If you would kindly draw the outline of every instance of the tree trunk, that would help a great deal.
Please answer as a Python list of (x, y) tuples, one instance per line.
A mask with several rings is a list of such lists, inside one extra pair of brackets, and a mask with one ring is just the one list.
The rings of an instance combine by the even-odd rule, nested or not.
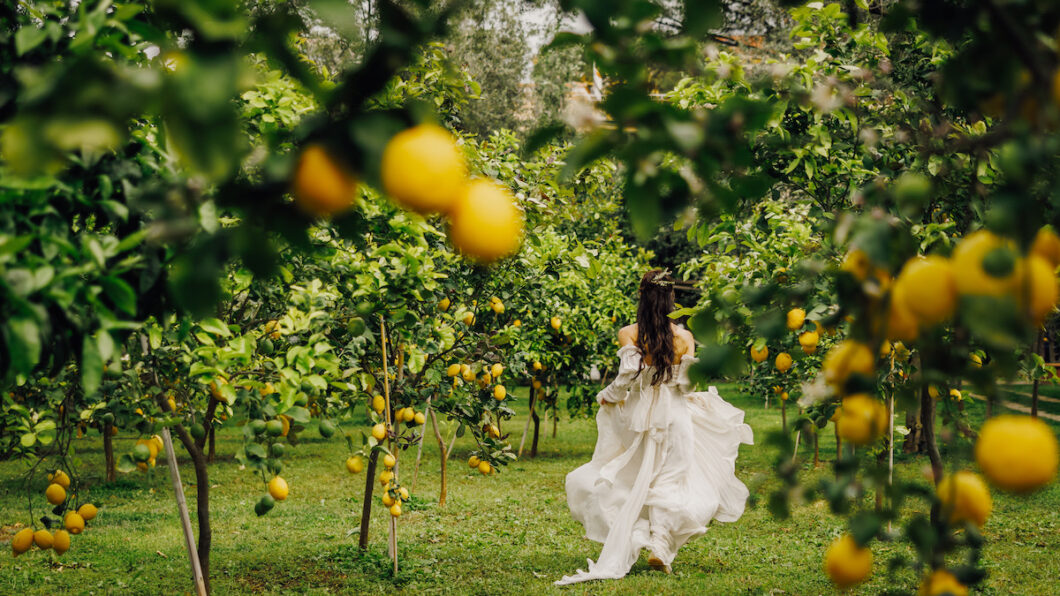
[(927, 386), (922, 386), (921, 391), (921, 431), (924, 441), (924, 445), (930, 460), (935, 481), (936, 486), (941, 479), (943, 467), (935, 436), (935, 403), (929, 393)]
[(920, 452), (921, 435), (920, 426), (920, 409), (919, 407), (914, 410), (906, 411), (905, 424), (909, 432), (906, 436), (903, 442), (903, 452), (909, 454)]
[(557, 434), (558, 418), (558, 404), (553, 411), (553, 421), (552, 438), (556, 438)]
[(534, 428), (530, 457), (532, 458), (536, 457), (539, 437), (540, 418), (535, 408), (531, 410), (531, 418), (533, 422)]
[(108, 423), (103, 426), (103, 440), (105, 459), (105, 482), (116, 482), (116, 461), (114, 456), (113, 441), (112, 433), (114, 428), (113, 424)]
[(786, 419), (786, 400), (781, 400), (782, 429), (786, 435), (788, 431)]
[(198, 531), (198, 537), (197, 552), (207, 593), (211, 592), (210, 575), (210, 552), (212, 540), (212, 534), (209, 507), (209, 493), (210, 489), (208, 476), (207, 459), (183, 426), (177, 424), (174, 428), (181, 443), (192, 460), (196, 478), (196, 508)]
[(1032, 395), (1031, 412), (1031, 416), (1037, 418), (1038, 416), (1039, 388), (1039, 380), (1036, 376), (1033, 382)]
[(378, 451), (373, 450), (369, 458), (369, 462), (366, 472), (366, 485), (362, 508), (359, 541), (359, 548), (363, 550), (367, 548), (368, 544), (369, 526), (374, 485), (377, 462)]
[(440, 480), (439, 499), (438, 506), (441, 507), (445, 505), (447, 493), (447, 464), (448, 454), (444, 439), (438, 427), (437, 418), (434, 411), (430, 410), (432, 425), (439, 448), (440, 468), (441, 475)]
[(207, 460), (212, 463), (215, 457), (215, 428), (211, 423), (208, 433), (208, 455)]
[(816, 468), (820, 466), (819, 451), (819, 429), (815, 426), (813, 426), (814, 457), (814, 467)]

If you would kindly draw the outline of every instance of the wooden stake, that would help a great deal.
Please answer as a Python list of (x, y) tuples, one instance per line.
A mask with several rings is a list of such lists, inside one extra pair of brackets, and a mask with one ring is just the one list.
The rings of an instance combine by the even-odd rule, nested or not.
[(412, 482), (410, 488), (410, 492), (414, 492), (418, 477), (422, 455), (426, 429), (426, 418), (431, 415), (431, 404), (433, 397), (433, 393), (428, 396), (424, 413), (425, 422), (420, 431), (419, 436), (419, 441)]
[(169, 469), (185, 539), (185, 544), (191, 566), (193, 578), (198, 596), (207, 596), (206, 586), (197, 552), (194, 535), (191, 526), (189, 514), (170, 433), (168, 428), (164, 427), (161, 432), (165, 450), (166, 450)]
[[(894, 454), (894, 398), (893, 393), (888, 395), (888, 411), (889, 415), (888, 420), (888, 434), (889, 438), (888, 445), (888, 487), (890, 488), (893, 483), (893, 472), (894, 464), (893, 460)], [(888, 521), (888, 532), (892, 531), (891, 521)]]
[[(392, 449), (391, 432), (392, 425), (387, 352), (387, 337), (384, 318), (380, 314), (380, 329), (383, 370), (385, 408), (384, 408), (387, 432), (387, 445), (388, 449)], [(396, 540), (396, 519), (391, 515), (389, 527), (389, 549), (390, 555), (393, 561), (393, 571), (395, 577), (398, 572), (398, 565)], [(397, 469), (395, 465), (394, 475), (396, 480)]]

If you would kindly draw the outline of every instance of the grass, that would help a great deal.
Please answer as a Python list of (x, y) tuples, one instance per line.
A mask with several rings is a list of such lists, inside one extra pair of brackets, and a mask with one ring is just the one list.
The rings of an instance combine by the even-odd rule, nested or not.
[[(564, 593), (659, 594), (820, 594), (833, 592), (820, 570), (824, 548), (845, 526), (821, 501), (797, 505), (790, 519), (776, 520), (763, 505), (778, 483), (771, 471), (776, 452), (763, 441), (767, 432), (780, 426), (778, 409), (763, 410), (759, 401), (739, 394), (733, 386), (722, 386), (722, 395), (745, 411), (759, 444), (742, 448), (737, 470), (757, 501), (736, 524), (718, 524), (680, 550), (671, 577), (649, 571), (643, 557), (625, 580), (557, 588), (550, 583), (598, 556), (600, 546), (582, 538), (582, 529), (569, 515), (563, 489), (564, 474), (591, 458), (596, 432), (592, 420), (561, 421), (557, 438), (550, 437), (551, 424), (544, 424), (539, 457), (517, 461), (493, 477), (482, 477), (464, 465), (471, 444), (466, 437), (458, 443), (450, 470), (449, 499), (444, 508), (436, 507), (438, 458), (434, 441), (427, 442), (418, 484), (398, 526), (400, 573), (392, 578), (385, 554), (386, 518), (382, 506), (374, 507), (370, 549), (362, 554), (355, 545), (365, 477), (344, 472), (345, 441), (309, 438), (288, 453), (284, 475), (291, 487), (291, 496), (262, 519), (254, 516), (253, 505), (263, 492), (261, 481), (232, 459), (241, 439), (237, 428), (218, 435), (221, 459), (211, 467), (213, 531), (212, 574), (215, 594), (344, 593), (514, 594)], [(62, 558), (35, 550), (17, 559), (0, 555), (0, 594), (154, 594), (187, 593), (191, 591), (190, 573), (167, 470), (161, 465), (150, 475), (133, 473), (108, 486), (100, 482), (103, 455), (98, 435), (76, 442), (87, 497), (101, 506), (100, 515)], [(981, 591), (987, 594), (1060, 594), (1060, 486), (1054, 485), (1026, 499), (995, 493), (995, 511), (985, 529), (984, 563), (990, 574)], [(17, 524), (28, 522), (22, 462), (0, 463), (0, 534), (5, 546)], [(910, 551), (893, 543), (873, 543), (877, 569), (872, 580), (852, 593), (876, 594), (888, 589), (912, 592), (917, 581), (911, 570), (888, 575), (885, 560)], [(913, 478), (921, 474), (927, 459), (898, 455), (898, 477)], [(832, 473), (827, 461), (819, 468), (803, 465), (803, 481), (813, 484)], [(525, 390), (518, 392), (524, 410), (508, 426), (517, 445), (525, 415)], [(822, 459), (835, 457), (831, 431), (821, 433)], [(43, 501), (44, 477), (39, 477), (30, 488), (38, 507)], [(968, 412), (973, 425), (982, 420), (982, 403), (969, 403)], [(185, 485), (194, 478), (190, 465), (181, 468)], [(118, 442), (119, 452), (131, 447), (133, 436)], [(958, 458), (966, 447), (949, 450)], [(186, 490), (192, 508), (195, 492)]]

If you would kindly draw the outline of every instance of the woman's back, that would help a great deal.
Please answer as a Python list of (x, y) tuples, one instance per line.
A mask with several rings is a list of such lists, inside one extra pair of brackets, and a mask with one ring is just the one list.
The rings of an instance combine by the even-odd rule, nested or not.
[[(691, 333), (685, 329), (671, 324), (671, 328), (673, 332), (673, 350), (674, 356), (673, 361), (677, 363), (686, 355), (691, 355), (694, 350), (694, 339)], [(635, 323), (619, 329), (618, 336), (620, 347), (630, 345), (638, 348), (642, 347), (637, 343), (639, 326)], [(652, 366), (652, 360), (650, 355), (641, 350), (643, 361), (646, 366)]]

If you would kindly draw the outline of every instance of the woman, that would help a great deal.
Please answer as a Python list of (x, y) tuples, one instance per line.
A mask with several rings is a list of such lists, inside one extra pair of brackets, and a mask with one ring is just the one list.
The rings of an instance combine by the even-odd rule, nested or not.
[(674, 309), (673, 280), (666, 271), (654, 270), (642, 276), (636, 325), (625, 327), (618, 333), (620, 366), (617, 378), (596, 397), (601, 406), (597, 416), (598, 438), (592, 460), (566, 476), (567, 502), (574, 518), (584, 525), (587, 538), (604, 544), (598, 561), (588, 560), (588, 568), (555, 582), (560, 585), (596, 579), (616, 579), (626, 576), (644, 548), (649, 551), (649, 566), (667, 573), (678, 549), (690, 538), (704, 533), (711, 519), (732, 523), (741, 517), (749, 491), (733, 474), (739, 443), (753, 444), (752, 429), (743, 422), (743, 412), (722, 400), (713, 386), (706, 392), (691, 392), (687, 371), (693, 361), (694, 340), (689, 332), (674, 325), (668, 316)]

